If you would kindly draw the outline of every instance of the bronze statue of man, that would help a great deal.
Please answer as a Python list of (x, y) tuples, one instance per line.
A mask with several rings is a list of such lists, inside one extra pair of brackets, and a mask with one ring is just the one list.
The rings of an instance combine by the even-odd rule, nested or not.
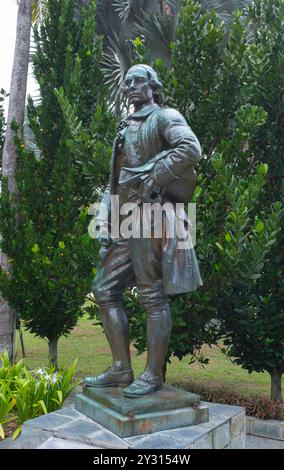
[[(101, 264), (93, 283), (93, 293), (101, 311), (104, 330), (111, 348), (113, 359), (113, 365), (100, 375), (86, 378), (84, 382), (87, 386), (102, 387), (115, 386), (124, 387), (124, 395), (128, 397), (137, 397), (154, 392), (162, 387), (162, 370), (167, 353), (172, 324), (168, 295), (192, 291), (202, 284), (194, 249), (178, 250), (176, 238), (156, 237), (144, 238), (126, 238), (122, 236), (113, 240), (109, 236), (102, 240), (103, 244), (100, 251)], [(119, 195), (121, 204), (131, 200), (141, 203), (159, 201), (162, 205), (166, 202), (189, 202), (193, 189), (194, 167), (201, 157), (201, 148), (198, 140), (180, 113), (172, 108), (162, 107), (161, 96), (162, 86), (155, 71), (147, 65), (139, 64), (130, 68), (125, 77), (124, 86), (130, 102), (134, 107), (134, 112), (125, 119), (119, 127), (117, 136), (114, 142), (109, 185), (103, 196), (103, 202), (109, 206), (111, 195)], [(135, 381), (131, 365), (128, 330), (128, 319), (122, 301), (122, 295), (125, 288), (137, 286), (141, 302), (147, 313), (147, 360), (144, 372)]]

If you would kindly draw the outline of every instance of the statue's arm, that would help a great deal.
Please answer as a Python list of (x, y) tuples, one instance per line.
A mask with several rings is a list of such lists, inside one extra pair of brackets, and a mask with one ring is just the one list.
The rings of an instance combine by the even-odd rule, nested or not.
[(106, 207), (109, 216), (110, 214), (111, 203), (110, 190), (110, 182), (109, 182), (102, 195), (100, 202), (102, 204)]
[[(196, 136), (186, 122), (182, 115), (176, 110), (169, 108), (163, 108), (158, 114), (156, 123), (157, 127), (157, 131), (156, 138), (164, 142), (164, 150), (160, 153), (156, 155), (141, 167), (136, 168), (137, 177), (135, 180), (133, 177), (128, 180), (124, 177), (124, 181), (120, 180), (120, 184), (129, 187), (133, 187), (134, 181), (137, 186), (137, 194), (143, 202), (153, 202), (154, 198), (160, 193), (162, 189), (184, 175), (189, 168), (194, 166), (201, 158), (202, 154), (200, 144)], [(131, 171), (124, 168), (128, 173)]]
[(110, 231), (110, 216), (111, 204), (110, 187), (110, 183), (109, 183), (103, 193), (99, 201), (98, 202), (99, 206), (95, 215), (94, 219), (94, 223), (96, 227), (96, 230), (99, 230), (101, 234), (98, 238), (101, 244), (105, 245), (109, 245)]
[(201, 147), (197, 137), (188, 125), (182, 115), (176, 110), (169, 108), (164, 108), (161, 112), (158, 121), (158, 129), (161, 136), (166, 142), (168, 147), (168, 151), (164, 152), (162, 158), (160, 159), (156, 156), (158, 160), (153, 169), (152, 177), (157, 185), (161, 187), (166, 186), (182, 176), (187, 169), (199, 162), (202, 156)]

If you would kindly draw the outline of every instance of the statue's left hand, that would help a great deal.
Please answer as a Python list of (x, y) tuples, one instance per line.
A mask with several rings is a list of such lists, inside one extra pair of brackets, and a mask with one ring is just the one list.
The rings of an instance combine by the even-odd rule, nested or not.
[(153, 203), (156, 202), (160, 202), (160, 194), (161, 188), (155, 182), (153, 178), (149, 175), (147, 175), (147, 177), (143, 179), (139, 186), (137, 193), (143, 202)]

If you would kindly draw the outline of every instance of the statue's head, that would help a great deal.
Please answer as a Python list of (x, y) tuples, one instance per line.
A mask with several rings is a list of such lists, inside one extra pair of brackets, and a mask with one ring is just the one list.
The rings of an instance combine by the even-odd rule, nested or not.
[(139, 64), (131, 67), (126, 74), (124, 79), (124, 83), (123, 90), (128, 96), (131, 104), (134, 104), (146, 102), (153, 98), (154, 102), (158, 104), (162, 104), (163, 99), (162, 94), (162, 85), (158, 78), (157, 74), (154, 69), (147, 65), (143, 64)]

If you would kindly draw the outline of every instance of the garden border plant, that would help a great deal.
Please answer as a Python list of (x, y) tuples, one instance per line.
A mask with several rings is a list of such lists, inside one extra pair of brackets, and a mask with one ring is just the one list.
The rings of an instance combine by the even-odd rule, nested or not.
[(237, 393), (226, 386), (215, 386), (204, 381), (186, 380), (182, 380), (175, 379), (171, 381), (171, 385), (176, 386), (200, 395), (202, 400), (210, 402), (220, 403), (244, 407), (247, 415), (253, 417), (266, 420), (270, 419), (277, 420), (284, 420), (284, 409), (283, 402), (276, 400), (271, 400), (261, 396), (240, 394)]
[(80, 380), (73, 381), (73, 377), (76, 371), (77, 358), (70, 368), (57, 370), (52, 366), (44, 368), (38, 368), (35, 370), (29, 370), (26, 366), (23, 359), (12, 365), (9, 359), (7, 351), (0, 355), (0, 362), (2, 365), (0, 368), (0, 438), (5, 439), (5, 425), (14, 421), (17, 425), (12, 438), (16, 439), (21, 432), (23, 423), (28, 420), (56, 410), (62, 407), (63, 403), (74, 389), (80, 382)]

